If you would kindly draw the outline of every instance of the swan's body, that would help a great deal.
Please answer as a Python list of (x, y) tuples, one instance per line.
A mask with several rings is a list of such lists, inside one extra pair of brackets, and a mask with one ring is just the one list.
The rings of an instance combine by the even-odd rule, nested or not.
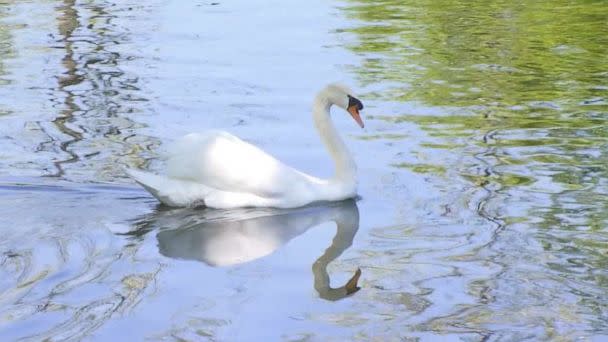
[(333, 158), (336, 168), (336, 174), (333, 178), (325, 180), (311, 176), (289, 167), (257, 147), (248, 143), (229, 133), (221, 131), (188, 134), (176, 142), (170, 150), (167, 165), (167, 176), (161, 176), (141, 171), (129, 169), (127, 173), (159, 200), (169, 206), (185, 206), (202, 205), (214, 208), (263, 207), (294, 208), (318, 201), (338, 201), (356, 196), (356, 166), (346, 147), (338, 135), (330, 119), (330, 107), (335, 104), (348, 110), (358, 123), (363, 126), (358, 111), (362, 106), (360, 101), (349, 95), (350, 91), (344, 87), (331, 84), (318, 94), (313, 105), (313, 119), (323, 141)]

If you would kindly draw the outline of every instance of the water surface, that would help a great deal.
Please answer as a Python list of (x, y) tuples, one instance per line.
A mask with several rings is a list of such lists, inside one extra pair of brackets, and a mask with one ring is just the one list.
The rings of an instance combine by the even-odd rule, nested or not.
[[(0, 340), (302, 340), (600, 340), (608, 338), (608, 210), (605, 199), (608, 192), (608, 6), (602, 1), (507, 2), (422, 1), (268, 2), (264, 4), (211, 2), (31, 0), (0, 4), (0, 251)], [(295, 167), (320, 176), (331, 175), (331, 164), (312, 128), (309, 112), (313, 94), (325, 84), (338, 79), (354, 87), (366, 106), (364, 131), (335, 110), (334, 119), (360, 166), (360, 200), (284, 211), (252, 209), (223, 211), (164, 208), (122, 174), (123, 165), (162, 171), (164, 146), (174, 138), (194, 130), (224, 128), (256, 144)]]

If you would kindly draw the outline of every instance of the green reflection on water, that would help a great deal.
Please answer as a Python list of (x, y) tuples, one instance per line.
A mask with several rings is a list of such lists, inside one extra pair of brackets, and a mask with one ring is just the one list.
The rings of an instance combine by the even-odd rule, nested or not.
[(392, 166), (399, 168), (406, 168), (418, 173), (431, 173), (444, 175), (446, 171), (444, 167), (440, 165), (422, 164), (398, 163), (400, 164), (395, 164)]
[[(6, 59), (14, 57), (14, 51), (12, 47), (12, 39), (11, 30), (13, 29), (10, 24), (5, 23), (4, 20), (6, 16), (6, 12), (7, 8), (0, 4), (0, 86), (8, 84), (9, 80), (5, 78), (6, 73), (6, 69), (5, 64)], [(0, 107), (0, 116), (3, 113)]]
[[(363, 57), (363, 64), (354, 70), (362, 84), (382, 84), (384, 91), (374, 91), (375, 96), (388, 101), (408, 101), (438, 108), (441, 115), (415, 115), (407, 112), (400, 115), (375, 115), (373, 119), (394, 123), (411, 122), (418, 124), (430, 136), (440, 140), (426, 141), (424, 147), (443, 149), (455, 149), (449, 146), (462, 146), (462, 138), (473, 138), (469, 143), (485, 148), (530, 148), (530, 158), (502, 156), (501, 161), (512, 160), (507, 164), (523, 164), (531, 162), (581, 167), (590, 161), (578, 152), (608, 142), (605, 113), (608, 108), (608, 7), (604, 1), (536, 1), (521, 3), (502, 1), (483, 2), (441, 1), (404, 2), (391, 0), (379, 1), (358, 0), (344, 10), (348, 16), (358, 20), (359, 25), (343, 30), (355, 35), (356, 41), (346, 46)], [(492, 131), (493, 139), (475, 139)], [(551, 147), (550, 151), (534, 151), (535, 147)], [(510, 177), (495, 177), (498, 183)], [(560, 176), (556, 175), (555, 182), (562, 183)], [(514, 185), (509, 181), (502, 186)]]
[(378, 1), (355, 1), (346, 11), (351, 17), (364, 21), (363, 25), (347, 30), (357, 35), (359, 41), (349, 48), (368, 57), (357, 73), (363, 83), (390, 82), (397, 84), (387, 95), (390, 99), (409, 100), (424, 100), (427, 104), (453, 106), (492, 105), (512, 106), (531, 101), (556, 101), (575, 102), (605, 94), (608, 66), (608, 28), (606, 24), (608, 9), (604, 1), (530, 1), (515, 3), (508, 1), (422, 1), (416, 2), (392, 0)]
[[(428, 136), (410, 151), (411, 155), (441, 156), (427, 164), (405, 161), (391, 164), (396, 167), (434, 176), (434, 185), (439, 187), (455, 174), (485, 194), (478, 207), (479, 214), (508, 232), (510, 225), (521, 224), (543, 246), (553, 262), (540, 262), (539, 280), (557, 275), (564, 288), (553, 289), (556, 297), (568, 298), (569, 294), (559, 291), (570, 291), (586, 309), (577, 311), (589, 324), (585, 329), (605, 332), (606, 298), (598, 295), (608, 289), (607, 276), (597, 273), (608, 265), (608, 200), (608, 44), (608, 3), (604, 1), (442, 1), (352, 0), (344, 11), (356, 24), (341, 31), (353, 37), (346, 46), (361, 57), (363, 62), (353, 70), (360, 83), (374, 90), (371, 97), (401, 108), (399, 103), (408, 102), (403, 108), (432, 108), (421, 115), (407, 109), (391, 114), (376, 111), (372, 119), (394, 128), (391, 134), (398, 135), (402, 123), (416, 124)], [(468, 316), (469, 326), (474, 326), (471, 318), (490, 314), (496, 307), (482, 309)], [(506, 260), (511, 260), (509, 249), (495, 251)], [(532, 305), (538, 299), (524, 298)], [(516, 207), (512, 214), (500, 214)], [(581, 312), (593, 313), (593, 317), (584, 316)], [(538, 256), (528, 255), (531, 260)]]

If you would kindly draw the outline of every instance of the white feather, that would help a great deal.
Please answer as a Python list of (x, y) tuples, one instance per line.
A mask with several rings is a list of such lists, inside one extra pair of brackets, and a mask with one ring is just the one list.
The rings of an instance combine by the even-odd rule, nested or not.
[(315, 201), (330, 201), (341, 200), (356, 196), (356, 166), (344, 144), (336, 132), (329, 115), (329, 107), (334, 104), (346, 109), (349, 92), (347, 88), (337, 85), (330, 85), (317, 95), (313, 109), (313, 117), (317, 128), (336, 165), (336, 175), (333, 179), (323, 180), (305, 174), (286, 165), (260, 149), (227, 132), (215, 131), (188, 134), (177, 141), (169, 150), (167, 164), (167, 176), (160, 176), (145, 172), (129, 169), (127, 173), (160, 201), (170, 206), (182, 206), (203, 205), (216, 208), (257, 207), (273, 207), (286, 208), (302, 206)]

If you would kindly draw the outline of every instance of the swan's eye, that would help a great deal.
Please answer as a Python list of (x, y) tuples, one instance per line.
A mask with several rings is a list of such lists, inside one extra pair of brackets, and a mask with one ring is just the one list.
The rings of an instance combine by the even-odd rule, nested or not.
[(348, 107), (349, 108), (355, 105), (358, 110), (362, 110), (363, 109), (363, 105), (361, 101), (358, 99), (350, 95), (348, 95), (349, 100)]

